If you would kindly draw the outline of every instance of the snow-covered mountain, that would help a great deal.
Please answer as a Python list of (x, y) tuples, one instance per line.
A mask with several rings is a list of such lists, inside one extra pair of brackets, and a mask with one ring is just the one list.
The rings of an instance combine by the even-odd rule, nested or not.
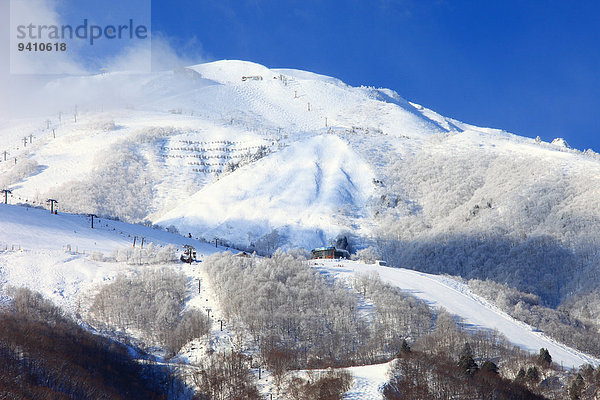
[[(169, 363), (187, 366), (205, 358), (208, 351), (231, 350), (246, 328), (231, 328), (205, 265), (172, 264), (173, 246), (195, 245), (200, 258), (232, 247), (267, 254), (278, 248), (311, 248), (340, 242), (366, 258), (384, 258), (393, 269), (355, 261), (310, 263), (320, 276), (330, 276), (346, 292), (361, 296), (349, 284), (367, 273), (426, 302), (429, 306), (445, 308), (471, 328), (502, 332), (510, 342), (529, 352), (549, 348), (554, 361), (572, 367), (584, 363), (598, 364), (598, 345), (591, 340), (600, 325), (600, 155), (570, 148), (562, 138), (549, 143), (460, 122), (403, 99), (394, 90), (349, 86), (335, 78), (292, 69), (274, 69), (244, 61), (218, 61), (174, 71), (147, 74), (115, 73), (58, 79), (48, 84), (39, 101), (50, 104), (53, 112), (34, 117), (0, 120), (0, 192), (10, 205), (0, 204), (0, 305), (9, 303), (10, 287), (27, 287), (43, 294), (88, 329), (96, 295), (124, 275), (137, 276), (154, 265), (167, 266), (185, 275), (182, 309), (199, 311), (214, 322), (210, 335), (186, 343)], [(390, 363), (348, 369), (356, 378), (347, 398), (379, 398)], [(362, 297), (360, 313), (368, 320), (378, 306)], [(440, 274), (444, 273), (498, 282), (464, 281)], [(45, 211), (49, 199), (56, 201), (57, 216)], [(265, 380), (259, 385), (265, 397), (274, 386)], [(142, 340), (143, 335), (130, 327), (124, 335)], [(98, 215), (93, 231), (88, 213)]]
[(334, 78), (292, 69), (272, 69), (254, 63), (239, 61), (218, 61), (175, 71), (150, 74), (109, 73), (96, 76), (63, 78), (52, 82), (41, 96), (51, 98), (57, 112), (46, 117), (8, 120), (0, 123), (0, 187), (13, 190), (8, 201), (45, 205), (46, 198), (58, 199), (60, 210), (116, 217), (131, 222), (146, 221), (209, 240), (218, 239), (241, 248), (267, 252), (281, 246), (310, 248), (330, 243), (343, 234), (355, 249), (374, 244), (392, 263), (437, 272), (449, 272), (469, 277), (492, 278), (541, 295), (546, 303), (556, 305), (575, 292), (592, 290), (597, 282), (600, 223), (600, 161), (597, 154), (570, 149), (561, 142), (546, 143), (487, 128), (465, 124), (404, 100), (394, 90), (349, 86)]
[[(48, 196), (58, 197), (64, 210), (82, 211), (86, 209), (134, 221), (148, 220), (204, 236), (218, 236), (235, 243), (249, 245), (275, 229), (287, 237), (287, 244), (310, 247), (324, 244), (343, 230), (366, 229), (371, 223), (365, 206), (376, 188), (372, 182), (386, 163), (378, 153), (397, 144), (383, 139), (386, 135), (422, 140), (429, 135), (446, 131), (438, 123), (391, 91), (350, 87), (336, 79), (297, 70), (271, 70), (256, 64), (237, 61), (221, 61), (196, 66), (180, 71), (150, 75), (107, 74), (100, 76), (62, 79), (48, 85), (48, 92), (89, 93), (75, 111), (74, 106), (35, 128), (30, 121), (5, 123), (1, 134), (11, 155), (30, 163), (3, 164), (3, 185), (14, 185), (14, 197), (36, 201)], [(33, 132), (36, 140), (24, 150), (22, 140), (23, 132)], [(116, 112), (97, 112), (114, 104), (129, 107)], [(262, 80), (242, 80), (243, 76), (258, 77)], [(134, 208), (127, 204), (129, 198), (139, 204)], [(358, 140), (346, 140), (347, 135), (360, 136)], [(380, 140), (363, 140), (372, 135)], [(223, 172), (239, 168), (227, 176)], [(143, 181), (143, 187), (133, 189)]]
[[(149, 242), (158, 247), (172, 245), (180, 248), (185, 244), (195, 245), (200, 260), (225, 249), (152, 228), (97, 218), (92, 230), (90, 218), (82, 215), (52, 214), (45, 210), (0, 204), (0, 307), (6, 303), (5, 293), (9, 287), (26, 287), (39, 292), (89, 329), (87, 320), (90, 308), (98, 291), (115, 281), (117, 276), (125, 274), (139, 274), (144, 270), (151, 270), (153, 266), (137, 264), (136, 257), (140, 254), (139, 239), (145, 238), (147, 252)], [(354, 261), (316, 260), (311, 265), (321, 273), (341, 281), (350, 281), (353, 277), (370, 273), (379, 275), (383, 281), (421, 298), (434, 308), (444, 308), (461, 319), (471, 329), (484, 329), (495, 330), (503, 334), (514, 344), (527, 351), (534, 353), (541, 347), (549, 349), (555, 363), (571, 368), (587, 363), (597, 366), (600, 360), (557, 342), (535, 329), (512, 318), (474, 293), (465, 285), (451, 278), (398, 268), (381, 267)], [(209, 310), (213, 324), (210, 342), (213, 349), (221, 351), (229, 350), (235, 334), (227, 326), (221, 331), (218, 322), (225, 317), (215, 297), (215, 289), (206, 275), (204, 264), (191, 264), (176, 263), (169, 266), (185, 274), (188, 279), (185, 309)], [(349, 398), (381, 399), (381, 387), (387, 380), (390, 363), (384, 364), (347, 368), (354, 377), (354, 384), (345, 396)], [(170, 361), (174, 366), (180, 363), (193, 363), (206, 357), (204, 340), (196, 340), (182, 348), (180, 354)], [(132, 262), (118, 262), (112, 257), (120, 251), (132, 251)], [(272, 379), (263, 379), (260, 384), (266, 398), (273, 388)], [(134, 250), (131, 246), (134, 237), (138, 237), (138, 245)], [(198, 291), (198, 280), (203, 290)]]

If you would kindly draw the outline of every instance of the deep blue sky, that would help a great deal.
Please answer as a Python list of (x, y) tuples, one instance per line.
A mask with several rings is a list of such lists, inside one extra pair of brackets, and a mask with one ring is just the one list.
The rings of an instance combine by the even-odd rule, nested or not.
[(501, 128), (521, 135), (549, 140), (559, 136), (564, 137), (575, 148), (600, 150), (600, 1), (490, 1), (348, 0), (344, 1), (224, 0), (183, 0), (163, 1), (153, 0), (152, 5), (152, 31), (167, 36), (178, 51), (194, 53), (200, 49), (208, 59), (240, 59), (258, 62), (269, 67), (290, 67), (308, 70), (337, 77), (352, 85), (368, 85), (391, 88), (407, 99), (424, 105), (444, 115), (477, 125)]

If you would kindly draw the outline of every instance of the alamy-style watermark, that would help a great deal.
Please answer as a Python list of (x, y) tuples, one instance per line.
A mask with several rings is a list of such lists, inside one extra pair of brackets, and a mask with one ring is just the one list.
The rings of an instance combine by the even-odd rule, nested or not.
[[(57, 3), (53, 0), (10, 0), (10, 60), (11, 74), (76, 74), (84, 72), (104, 70), (121, 58), (130, 61), (132, 70), (151, 70), (151, 25), (150, 0), (139, 0), (91, 2), (76, 0), (65, 0)], [(121, 63), (119, 67), (127, 69), (127, 65)]]
[[(148, 38), (148, 28), (144, 25), (134, 25), (134, 20), (130, 18), (127, 24), (121, 25), (109, 25), (103, 26), (88, 24), (88, 19), (84, 19), (82, 24), (75, 27), (69, 24), (61, 25), (42, 25), (31, 23), (27, 25), (19, 25), (16, 27), (17, 31), (17, 39), (31, 42), (42, 41), (40, 42), (70, 39), (74, 38), (88, 40), (90, 45), (94, 45), (94, 41), (104, 38), (109, 40), (116, 39), (144, 39)], [(24, 49), (20, 46), (19, 51)], [(19, 42), (22, 46), (24, 42)], [(55, 46), (59, 42), (54, 42)]]

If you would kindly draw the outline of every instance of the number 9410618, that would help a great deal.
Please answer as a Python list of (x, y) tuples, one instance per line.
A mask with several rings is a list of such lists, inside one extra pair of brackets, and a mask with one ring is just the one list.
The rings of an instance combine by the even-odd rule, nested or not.
[(33, 42), (21, 43), (23, 42), (17, 44), (18, 51), (48, 51), (46, 52), (57, 51), (55, 52), (62, 51), (62, 52), (66, 51), (67, 47), (66, 43), (62, 43), (56, 42), (57, 43), (46, 42), (48, 43), (43, 42), (37, 43), (39, 42)]

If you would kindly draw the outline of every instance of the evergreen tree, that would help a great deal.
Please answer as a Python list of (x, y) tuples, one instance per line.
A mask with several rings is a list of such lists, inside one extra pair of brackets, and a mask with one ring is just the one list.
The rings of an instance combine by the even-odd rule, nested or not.
[(460, 358), (467, 357), (473, 358), (473, 352), (471, 347), (469, 343), (467, 342), (466, 341), (459, 355)]
[(483, 372), (487, 372), (491, 373), (498, 374), (498, 369), (497, 365), (494, 362), (487, 360), (481, 365), (481, 371)]
[(580, 400), (582, 395), (583, 390), (585, 386), (584, 380), (581, 374), (578, 373), (575, 380), (571, 383), (569, 390), (569, 398), (572, 400)]
[(459, 368), (463, 371), (468, 375), (473, 375), (480, 369), (476, 363), (473, 358), (473, 353), (471, 347), (467, 341), (461, 351), (459, 360), (458, 364)]
[(403, 339), (402, 341), (401, 348), (401, 354), (407, 354), (411, 352), (411, 349), (409, 345), (406, 340), (407, 339)]
[(526, 380), (531, 382), (535, 383), (539, 382), (540, 378), (538, 369), (534, 366), (533, 367), (529, 367), (526, 374)]
[(347, 237), (345, 236), (339, 235), (341, 236), (338, 236), (335, 243), (335, 247), (338, 249), (350, 250), (349, 249), (349, 245)]
[(515, 381), (520, 382), (524, 382), (526, 375), (525, 371), (523, 367), (522, 366), (519, 370), (515, 379)]
[(548, 350), (544, 348), (541, 348), (537, 359), (537, 363), (542, 366), (546, 368), (550, 366), (552, 362), (552, 358)]

